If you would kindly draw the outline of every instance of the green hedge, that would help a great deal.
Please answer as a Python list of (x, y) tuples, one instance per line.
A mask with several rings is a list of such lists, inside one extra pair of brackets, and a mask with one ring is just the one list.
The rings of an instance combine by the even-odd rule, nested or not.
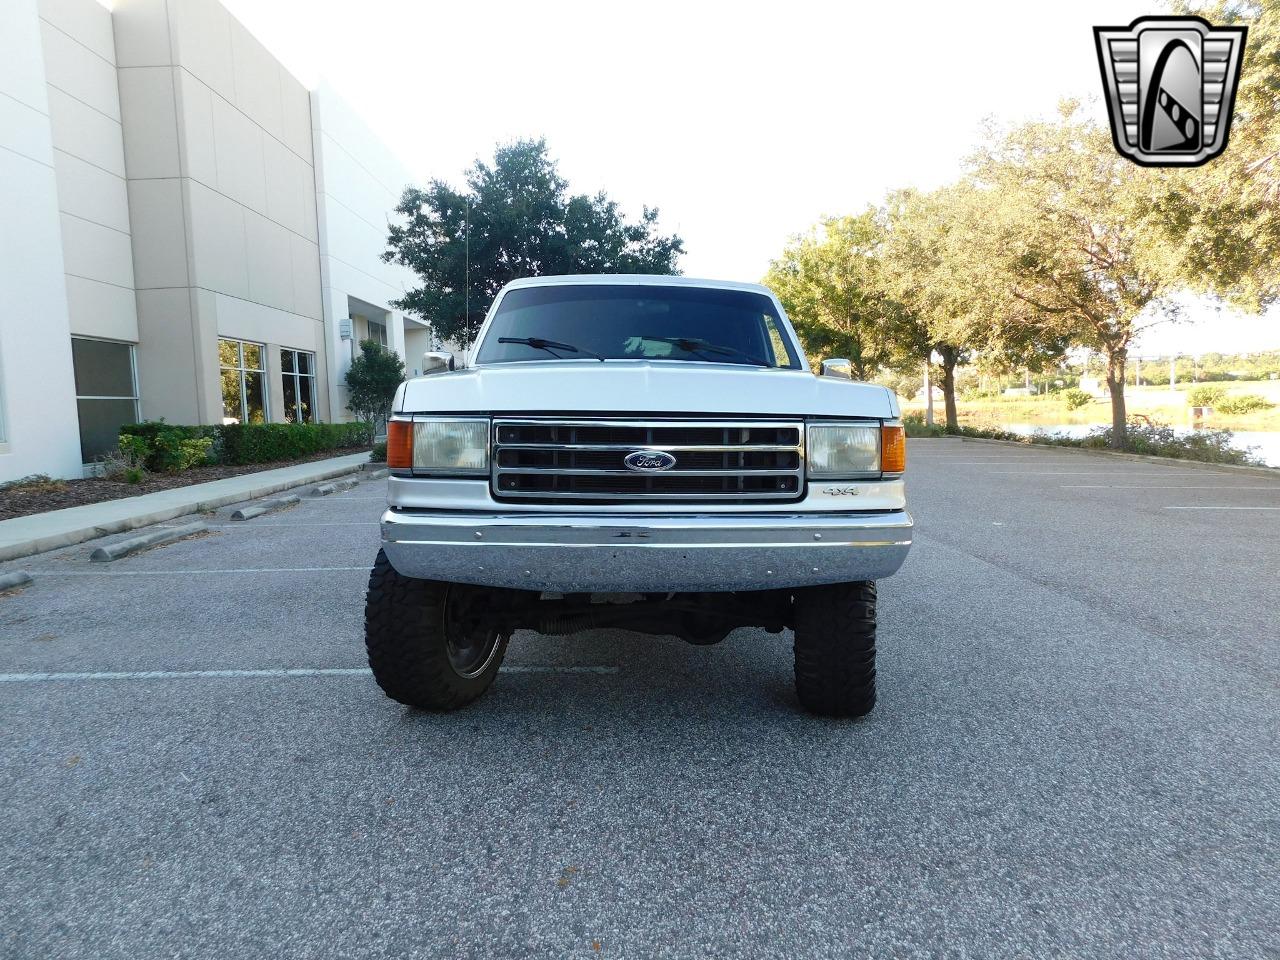
[(142, 461), (147, 469), (158, 472), (175, 472), (202, 464), (243, 465), (300, 459), (324, 452), (368, 446), (368, 425), (360, 423), (287, 424), (171, 425), (158, 420), (123, 426), (120, 431), (120, 449)]

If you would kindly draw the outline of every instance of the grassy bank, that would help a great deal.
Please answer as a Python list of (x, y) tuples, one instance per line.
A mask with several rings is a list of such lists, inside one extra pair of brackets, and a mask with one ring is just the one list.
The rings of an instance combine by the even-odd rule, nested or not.
[[(996, 427), (1002, 423), (1057, 424), (1104, 424), (1110, 422), (1110, 404), (1108, 399), (1094, 399), (1082, 407), (1071, 409), (1060, 392), (1031, 397), (1008, 397), (1004, 396), (959, 398), (957, 406), (961, 424), (976, 427)], [(1216, 429), (1252, 431), (1280, 431), (1280, 380), (1219, 382), (1211, 386), (1222, 387), (1227, 398), (1256, 396), (1271, 404), (1271, 408), (1239, 414), (1230, 414), (1215, 410), (1203, 425)], [(1190, 383), (1171, 389), (1166, 386), (1128, 387), (1125, 392), (1127, 411), (1130, 416), (1141, 416), (1159, 422), (1183, 426), (1190, 425), (1189, 393), (1199, 385)], [(903, 401), (904, 411), (915, 412), (924, 411), (923, 401)], [(942, 417), (941, 403), (935, 403), (935, 416)]]
[[(1265, 466), (1264, 462), (1247, 451), (1233, 446), (1233, 433), (1227, 430), (1202, 430), (1180, 435), (1167, 424), (1130, 420), (1123, 452), (1223, 464), (1249, 466)], [(938, 438), (952, 436), (999, 440), (1024, 444), (1036, 444), (1104, 450), (1111, 450), (1112, 431), (1110, 427), (1097, 427), (1083, 438), (1071, 438), (1057, 434), (1037, 433), (1029, 435), (1019, 434), (993, 427), (973, 427), (962, 424), (955, 430), (948, 430), (941, 424), (925, 425), (922, 415), (916, 412), (904, 413), (907, 437), (915, 438)]]

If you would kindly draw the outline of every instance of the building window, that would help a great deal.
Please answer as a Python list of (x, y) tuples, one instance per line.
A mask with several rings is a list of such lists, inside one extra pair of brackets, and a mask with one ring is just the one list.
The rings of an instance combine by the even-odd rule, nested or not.
[(224, 424), (251, 423), (264, 423), (267, 419), (265, 380), (265, 346), (261, 344), (219, 338), (219, 352)]
[(127, 343), (71, 337), (82, 458), (82, 462), (88, 463), (118, 448), (118, 434), (121, 426), (137, 422), (139, 417), (133, 345)]
[(291, 423), (316, 423), (315, 406), (315, 353), (281, 349), (281, 364), (284, 407), (284, 419)]
[(367, 338), (378, 343), (384, 348), (388, 348), (388, 337), (386, 324), (380, 321), (370, 319), (367, 322), (368, 334)]

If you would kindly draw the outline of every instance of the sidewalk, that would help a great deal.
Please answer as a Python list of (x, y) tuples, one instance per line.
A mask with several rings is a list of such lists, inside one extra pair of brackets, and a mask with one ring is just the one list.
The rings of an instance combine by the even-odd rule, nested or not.
[(370, 460), (367, 452), (355, 454), (254, 473), (127, 498), (103, 502), (0, 521), (0, 561), (11, 560), (71, 545), (95, 538), (161, 522), (181, 516), (215, 509), (219, 507), (357, 471)]

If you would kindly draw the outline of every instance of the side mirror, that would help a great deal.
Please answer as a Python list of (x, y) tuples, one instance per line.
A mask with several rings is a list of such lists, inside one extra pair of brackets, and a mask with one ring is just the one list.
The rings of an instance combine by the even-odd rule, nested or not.
[(853, 380), (851, 364), (848, 359), (840, 358), (826, 359), (821, 362), (820, 371), (822, 376), (832, 377), (849, 380)]
[(455, 370), (455, 360), (451, 353), (444, 351), (429, 351), (424, 354), (422, 361), (422, 375), (428, 375)]

